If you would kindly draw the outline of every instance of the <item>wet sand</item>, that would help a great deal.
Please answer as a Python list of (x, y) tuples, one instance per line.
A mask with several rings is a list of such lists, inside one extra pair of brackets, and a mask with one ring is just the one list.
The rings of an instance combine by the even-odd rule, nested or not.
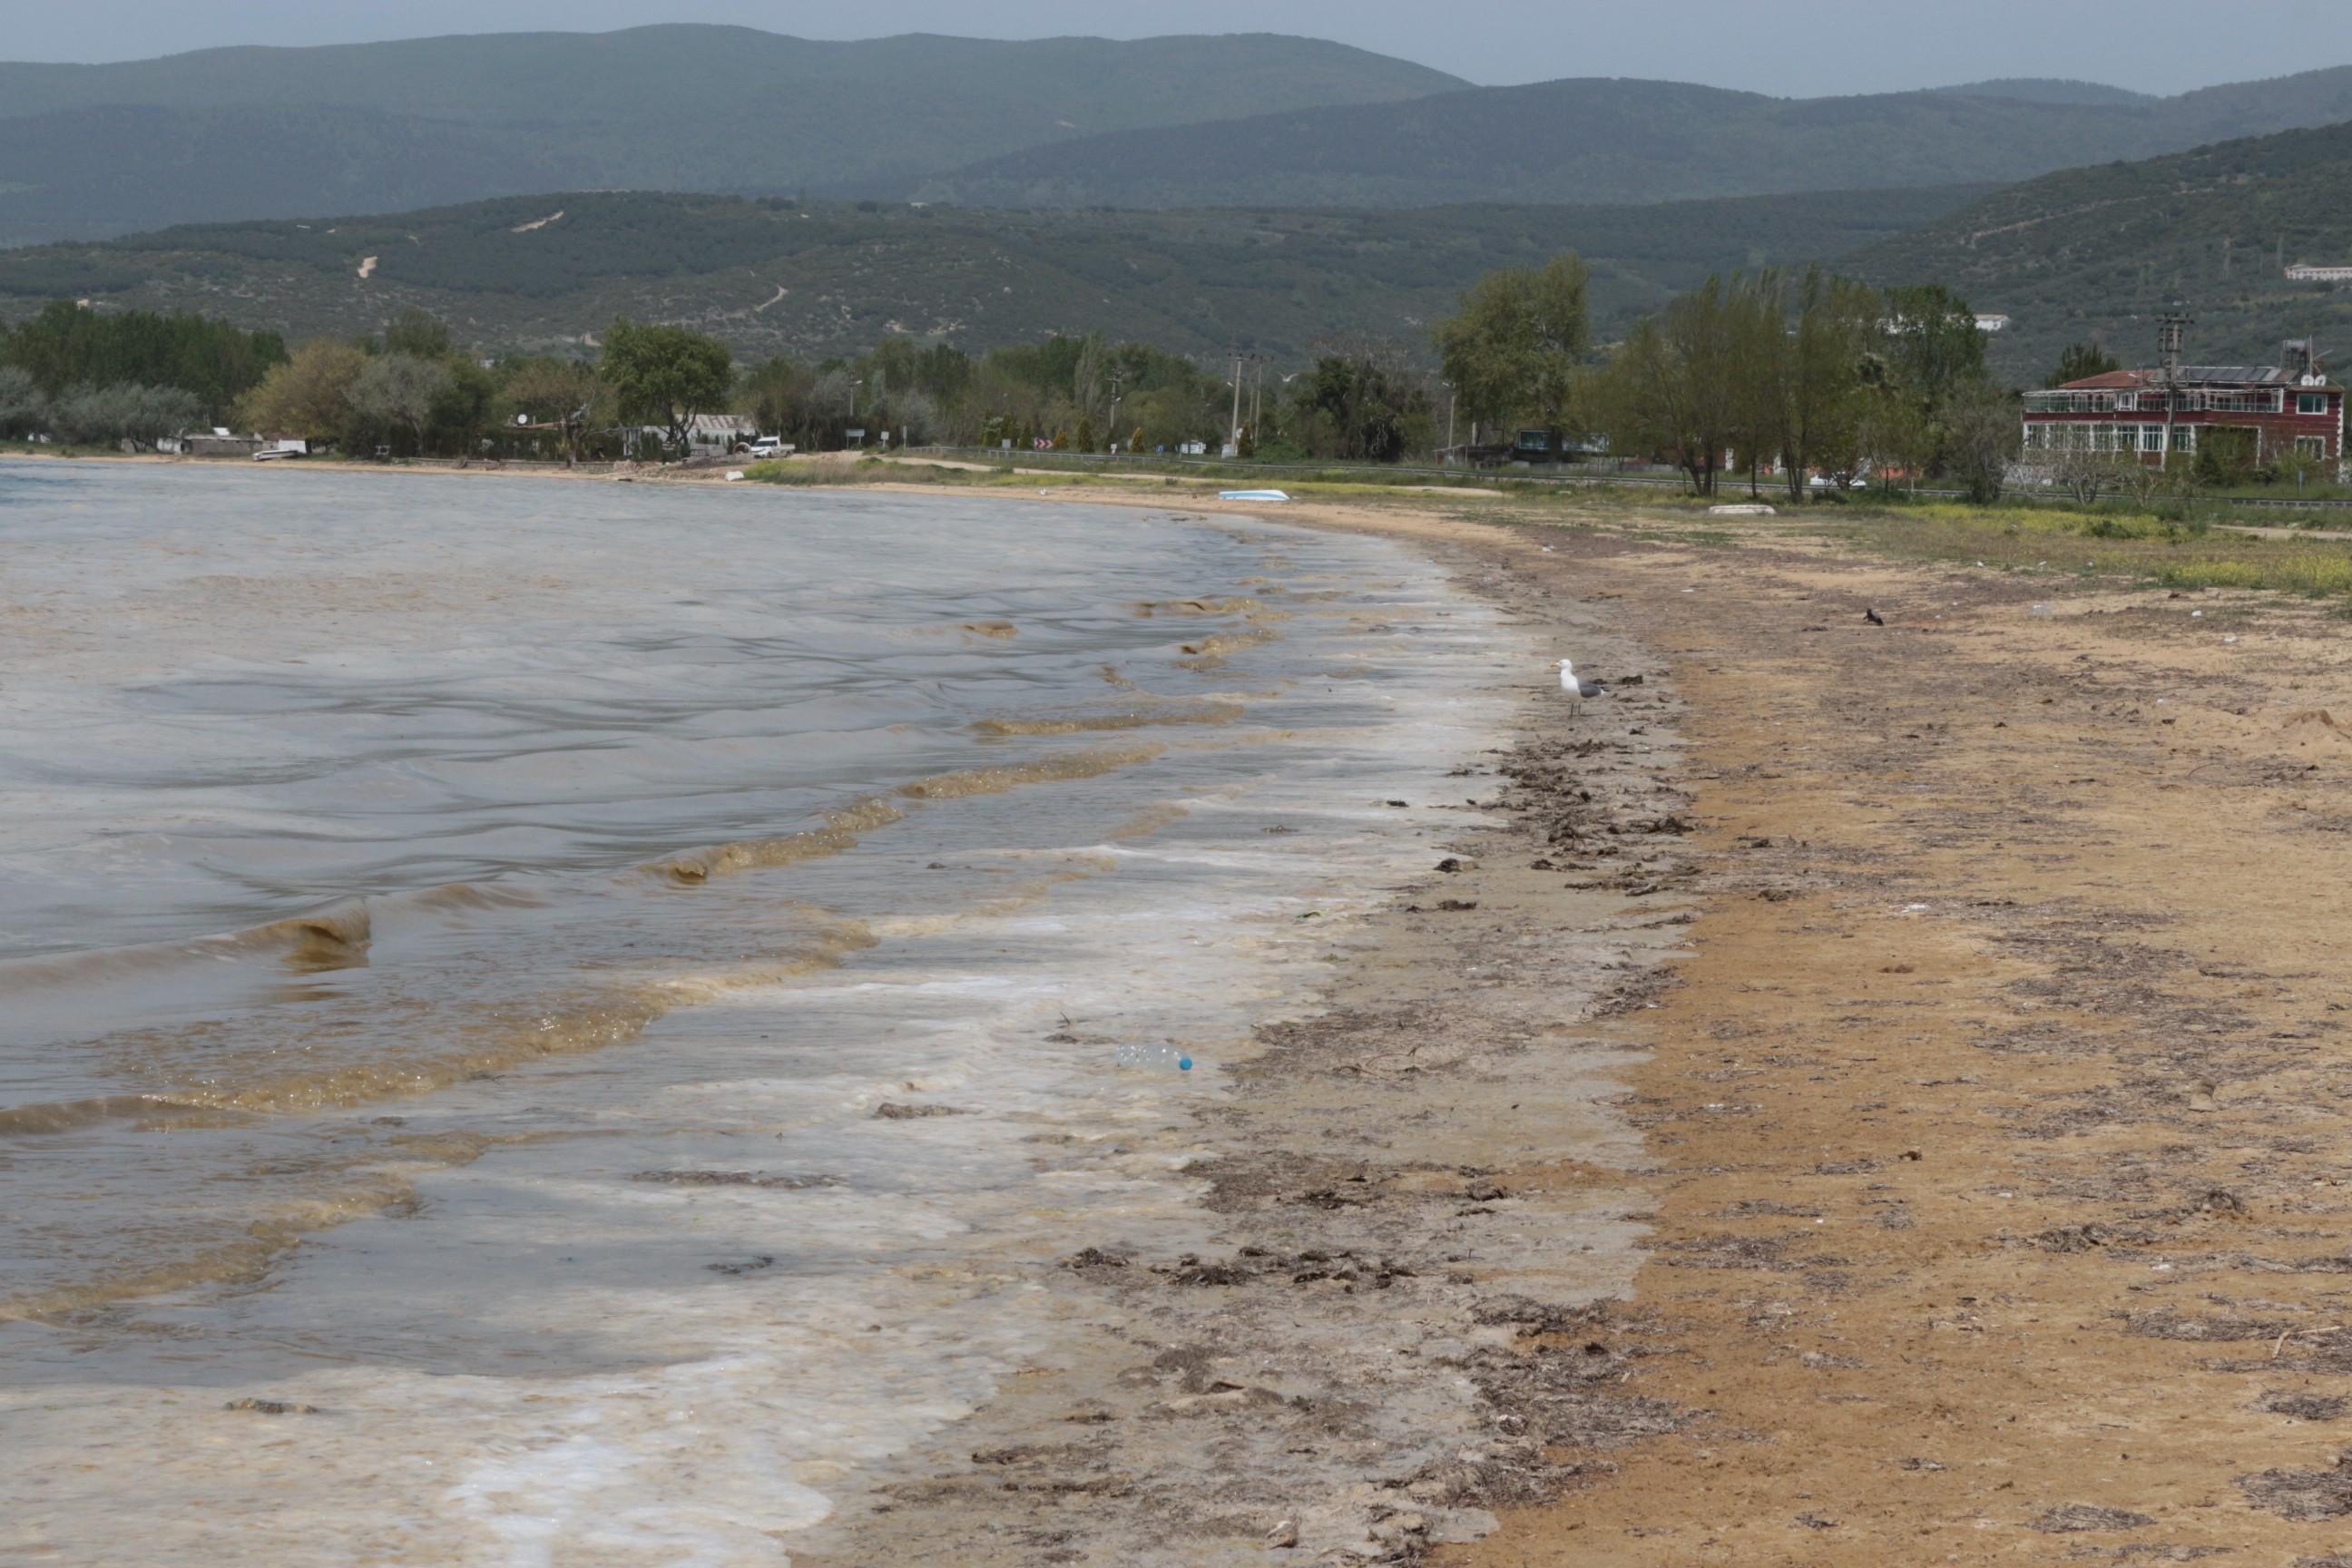
[[(1561, 867), (1588, 858), (1666, 878), (1681, 864), (1669, 689), (1643, 650), (1573, 610), (1563, 619), (1528, 602), (1519, 619), (1641, 686), (1571, 726), (1556, 707), (1530, 704), (1519, 744), (1462, 761), (1453, 829), (1385, 910), (1334, 932), (1321, 1012), (1264, 1023), (1229, 1098), (1164, 1131), (1170, 1178), (1194, 1189), (1213, 1245), (1171, 1256), (1105, 1234), (1073, 1234), (1059, 1267), (1033, 1280), (1066, 1326), (1054, 1352), (936, 1443), (884, 1466), (866, 1497), (790, 1546), (795, 1563), (1244, 1563), (1394, 1558), (1492, 1531), (1496, 1503), (1551, 1496), (1570, 1471), (1555, 1451), (1563, 1419), (1604, 1440), (1652, 1421), (1649, 1401), (1587, 1397), (1582, 1383), (1617, 1377), (1621, 1363), (1587, 1358), (1564, 1393), (1521, 1346), (1626, 1293), (1635, 1262), (1636, 1212), (1648, 1206), (1639, 1141), (1611, 1102), (1622, 1094), (1651, 994), (1689, 919), (1679, 900), (1637, 896), (1594, 877), (1564, 890)], [(1048, 1140), (1037, 1160), (1075, 1175), (1149, 1152), (1150, 1139)], [(1468, 581), (1486, 574), (1452, 544), (1439, 547)]]
[[(2340, 621), (2301, 602), (1899, 566), (1789, 542), (1679, 547), (1669, 518), (1594, 529), (1491, 528), (1448, 516), (1304, 504), (1284, 517), (1423, 538), (1604, 674), (1649, 673), (1635, 705), (1591, 704), (1580, 723), (1532, 705), (1516, 785), (1481, 779), (1459, 847), (1476, 867), (1403, 889), (1333, 980), (1333, 1014), (1303, 1031), (1270, 1030), (1261, 1072), (1231, 1113), (1234, 1251), (1200, 1263), (1250, 1272), (1240, 1285), (1119, 1273), (1109, 1298), (1192, 1314), (1025, 1407), (984, 1412), (992, 1437), (913, 1508), (960, 1543), (1022, 1538), (1027, 1561), (1116, 1561), (1117, 1537), (1096, 1523), (1164, 1482), (1119, 1426), (1212, 1418), (1184, 1399), (1228, 1400), (1214, 1534), (1284, 1526), (1283, 1503), (1253, 1466), (1278, 1414), (1234, 1325), (1327, 1287), (1290, 1262), (1235, 1263), (1278, 1213), (1289, 1249), (1328, 1241), (1325, 1214), (1384, 1217), (1381, 1253), (1438, 1252), (1479, 1188), (1527, 1205), (1511, 1254), (1454, 1268), (1452, 1294), (1377, 1298), (1476, 1386), (1486, 1424), (1445, 1467), (1366, 1472), (1352, 1499), (1372, 1534), (1344, 1555), (1313, 1540), (1267, 1561), (1380, 1557), (1470, 1565), (2241, 1560), (2316, 1565), (2351, 1560), (2352, 1471), (2336, 1468), (2352, 1399), (2352, 1249), (2340, 1041), (2352, 981), (2337, 936), (2352, 855), (2352, 664)], [(1625, 1277), (1528, 1266), (1602, 1233), (1634, 1241)], [(1501, 1527), (1476, 1543), (1427, 1546), (1442, 1512), (1486, 1507)], [(1448, 1211), (1416, 1193), (1412, 1161), (1475, 1167)], [(1248, 1184), (1267, 1130), (1286, 1126), (1296, 1176)], [(1561, 963), (1622, 942), (1621, 997)], [(1555, 1094), (1535, 1124), (1489, 1120), (1539, 1082)], [(1369, 1203), (1318, 1209), (1351, 1161)], [(1364, 1065), (1418, 1048), (1439, 1058), (1384, 1081)], [(1177, 1342), (1234, 1348), (1230, 1363), (1161, 1359)], [(1097, 1426), (1072, 1416), (1115, 1388), (1128, 1407)], [(1596, 1077), (1622, 1084), (1616, 1098), (1576, 1099)], [(1433, 896), (1479, 906), (1438, 919)]]

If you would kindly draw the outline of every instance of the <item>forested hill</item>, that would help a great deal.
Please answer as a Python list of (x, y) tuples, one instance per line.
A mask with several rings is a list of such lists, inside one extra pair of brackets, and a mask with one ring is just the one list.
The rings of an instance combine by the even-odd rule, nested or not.
[(0, 245), (112, 235), (184, 222), (404, 208), (531, 191), (625, 187), (769, 192), (906, 180), (988, 155), (1101, 132), (1310, 106), (1395, 100), (1465, 85), (1442, 72), (1326, 41), (1271, 35), (1008, 42), (916, 36), (844, 43), (803, 40), (742, 27), (677, 24), (599, 34), (515, 33), (302, 48), (229, 47), (105, 66), (0, 63)]
[(988, 205), (1410, 205), (1456, 202), (1630, 202), (1961, 182), (2005, 183), (2070, 166), (2169, 153), (2221, 139), (2352, 120), (2352, 66), (2146, 100), (2091, 85), (2025, 81), (1898, 94), (1793, 100), (1671, 82), (1594, 79), (1450, 91), (1396, 104), (1321, 107), (1170, 128), (1108, 132), (1073, 143), (995, 156), (905, 187), (916, 198)]
[(2189, 338), (2189, 358), (2204, 363), (2273, 363), (2283, 339), (2315, 334), (2339, 350), (2338, 370), (2352, 369), (2352, 287), (2291, 282), (2282, 274), (2294, 263), (2352, 267), (2352, 123), (2220, 144), (2181, 155), (2054, 174), (1998, 193), (1861, 253), (1848, 266), (1881, 282), (1945, 279), (1979, 309), (2011, 314), (2015, 324), (1996, 344), (1996, 363), (2020, 379), (2049, 366), (2069, 342), (2099, 340), (2128, 365), (2152, 363), (2155, 316), (2169, 295), (2185, 295), (2199, 322)]
[(511, 198), (389, 216), (184, 227), (100, 243), (0, 253), (0, 316), (24, 318), (53, 296), (168, 312), (191, 310), (296, 338), (375, 331), (406, 305), (432, 310), (476, 347), (558, 351), (604, 330), (616, 314), (694, 326), (724, 338), (743, 356), (814, 358), (863, 350), (894, 332), (940, 339), (974, 352), (1056, 332), (1146, 341), (1181, 353), (1217, 354), (1234, 344), (1301, 361), (1318, 342), (1370, 333), (1426, 351), (1423, 326), (1483, 272), (1576, 248), (1594, 262), (1596, 307), (1604, 329), (1722, 268), (1832, 258), (1931, 219), (1981, 193), (1981, 188), (1591, 208), (1471, 206), (1388, 211), (1000, 212), (668, 195), (601, 193)]

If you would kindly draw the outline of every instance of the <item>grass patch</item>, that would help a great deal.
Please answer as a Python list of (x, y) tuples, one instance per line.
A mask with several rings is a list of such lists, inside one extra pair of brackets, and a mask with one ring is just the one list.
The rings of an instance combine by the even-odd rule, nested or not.
[(1922, 504), (1885, 512), (1853, 510), (1819, 529), (1824, 535), (1898, 558), (1965, 562), (2028, 574), (2125, 576), (2169, 587), (2265, 589), (2321, 597), (2352, 596), (2352, 542), (2306, 539), (2271, 539), (2214, 529), (2200, 516), (2176, 520), (2102, 510), (2054, 509), (1987, 510), (1956, 504)]
[(746, 480), (766, 484), (799, 488), (855, 485), (863, 481), (859, 476), (837, 471), (826, 471), (827, 466), (813, 464), (787, 465), (777, 463), (764, 463), (751, 466), (744, 470)]
[(1731, 534), (1718, 530), (1699, 529), (1685, 531), (1636, 530), (1629, 536), (1645, 542), (1710, 547), (1734, 547), (1740, 542)]

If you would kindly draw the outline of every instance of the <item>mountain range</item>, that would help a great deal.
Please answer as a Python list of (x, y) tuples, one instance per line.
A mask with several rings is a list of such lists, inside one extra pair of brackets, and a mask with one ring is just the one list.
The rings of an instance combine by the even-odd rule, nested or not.
[(917, 35), (850, 43), (812, 42), (743, 27), (674, 24), (602, 34), (512, 33), (318, 47), (228, 47), (110, 65), (0, 64), (0, 245), (101, 237), (184, 224), (428, 208), (509, 195), (604, 189), (689, 191), (1001, 206), (1379, 206), (1495, 203), (1622, 203), (2015, 181), (2061, 168), (2175, 153), (2219, 141), (2352, 119), (2352, 67), (2155, 98), (2094, 83), (2016, 79), (1926, 91), (1797, 100), (1669, 82), (1593, 78), (1496, 89), (1339, 44), (1275, 35), (1000, 42)]
[(2017, 181), (2064, 167), (2173, 153), (2216, 141), (2352, 119), (2352, 67), (2152, 99), (2080, 83), (1994, 82), (1962, 89), (1793, 100), (1690, 84), (1598, 78), (1454, 90), (1384, 105), (1332, 105), (1177, 126), (1102, 132), (1074, 142), (997, 155), (902, 187), (903, 196), (971, 205), (1423, 205), (1461, 201), (1636, 202), (1820, 190)]
[(2352, 268), (2352, 123), (2231, 142), (2151, 160), (2063, 171), (2005, 188), (1861, 249), (1843, 264), (1858, 275), (1885, 282), (1938, 279), (1950, 284), (1979, 310), (2009, 314), (2013, 325), (1994, 342), (1996, 366), (2021, 381), (2048, 368), (2069, 342), (2099, 342), (2129, 365), (2155, 363), (2155, 317), (2178, 297), (2197, 319), (2187, 346), (2195, 363), (2275, 363), (2282, 340), (2315, 336), (2343, 350), (2338, 373), (2352, 372), (2352, 282), (2299, 281), (2285, 275), (2293, 266)]
[(803, 187), (884, 188), (985, 156), (1103, 132), (1328, 104), (1401, 100), (1467, 85), (1444, 73), (1334, 43), (1276, 35), (1003, 42), (916, 35), (842, 44), (798, 39), (745, 27), (675, 24), (600, 34), (502, 34), (315, 47), (226, 47), (106, 66), (0, 63), (0, 245), (101, 237), (185, 222), (394, 210), (530, 192), (616, 188), (793, 193)]
[(186, 226), (101, 242), (0, 252), (0, 320), (31, 314), (49, 297), (89, 300), (96, 307), (198, 311), (295, 338), (373, 332), (405, 306), (424, 307), (453, 323), (460, 342), (488, 349), (576, 352), (620, 314), (691, 325), (725, 339), (741, 357), (845, 355), (894, 332), (949, 340), (971, 352), (1053, 334), (1105, 333), (1211, 358), (1235, 345), (1297, 364), (1328, 339), (1375, 336), (1425, 353), (1425, 325), (1483, 272), (1575, 249), (1592, 261), (1596, 310), (1605, 324), (1656, 306), (1713, 271), (1852, 251), (1927, 222), (1985, 192), (1982, 186), (1620, 206), (1475, 205), (1414, 209), (987, 210), (652, 193), (580, 193), (497, 200), (385, 216)]

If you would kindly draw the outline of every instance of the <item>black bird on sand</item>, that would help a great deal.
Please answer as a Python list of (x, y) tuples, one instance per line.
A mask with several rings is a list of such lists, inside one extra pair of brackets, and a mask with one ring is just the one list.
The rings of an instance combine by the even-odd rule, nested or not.
[(1883, 626), (1886, 624), (1874, 607), (1866, 606), (1864, 616), (1866, 622), (1871, 625)]

